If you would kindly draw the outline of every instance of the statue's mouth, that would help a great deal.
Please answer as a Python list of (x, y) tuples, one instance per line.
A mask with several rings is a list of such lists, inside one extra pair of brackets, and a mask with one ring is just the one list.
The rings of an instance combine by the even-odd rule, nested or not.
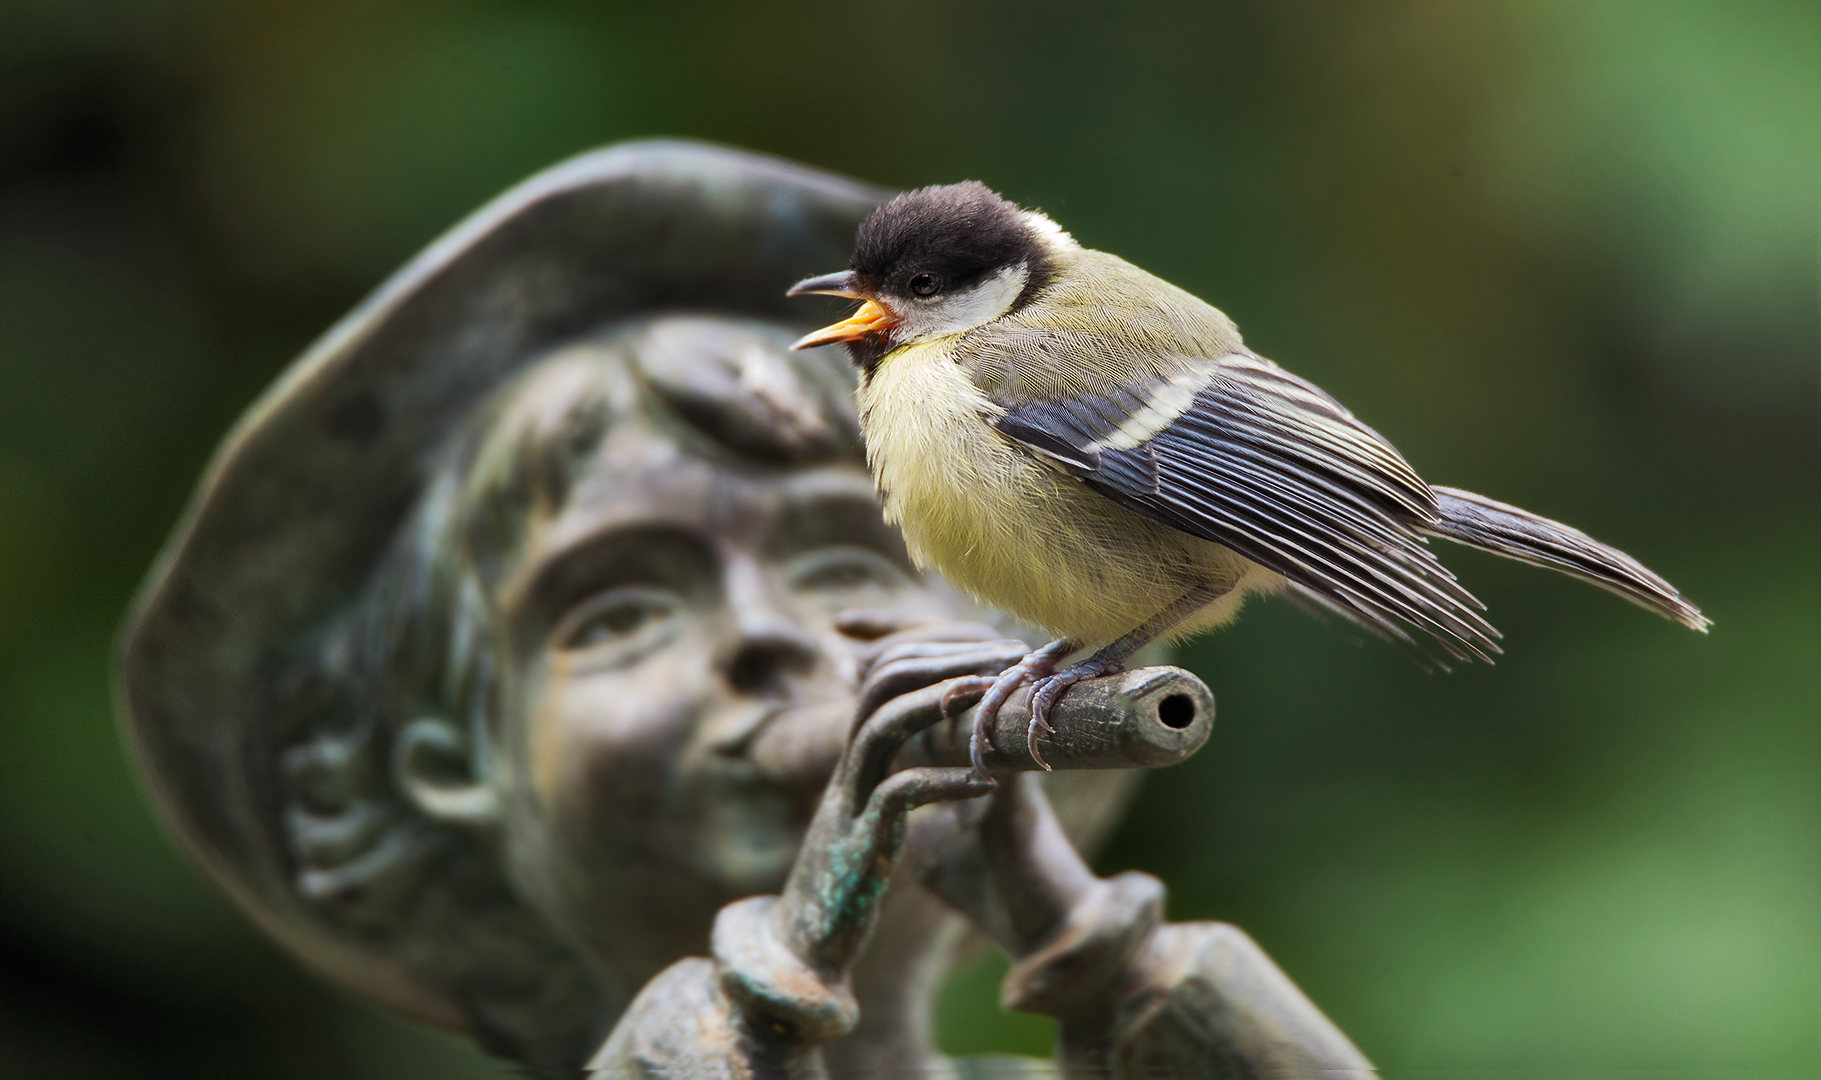
[(787, 706), (773, 710), (762, 719), (743, 747), (744, 756), (763, 780), (787, 786), (813, 785), (818, 788), (827, 781), (844, 750), (855, 706), (851, 698), (842, 697), (813, 704)]

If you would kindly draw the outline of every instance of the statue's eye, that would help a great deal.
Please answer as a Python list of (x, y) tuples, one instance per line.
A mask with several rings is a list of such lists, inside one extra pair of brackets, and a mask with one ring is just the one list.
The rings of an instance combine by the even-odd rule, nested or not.
[(937, 275), (926, 272), (922, 272), (910, 277), (908, 284), (909, 290), (913, 295), (926, 298), (934, 295), (942, 290), (942, 279)]
[(680, 613), (681, 605), (677, 598), (658, 591), (641, 589), (615, 589), (586, 602), (568, 617), (557, 633), (562, 648), (574, 650), (640, 639), (666, 625)]
[(907, 575), (880, 552), (856, 545), (838, 545), (806, 554), (796, 559), (788, 571), (794, 588), (800, 592), (835, 599), (851, 600), (856, 594), (904, 589), (912, 585)]

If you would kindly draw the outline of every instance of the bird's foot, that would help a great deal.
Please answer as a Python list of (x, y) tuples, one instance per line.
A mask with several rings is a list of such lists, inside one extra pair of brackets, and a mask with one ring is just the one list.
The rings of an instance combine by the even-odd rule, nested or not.
[[(1065, 639), (1060, 639), (1033, 651), (992, 680), (981, 695), (975, 712), (969, 746), (970, 761), (976, 773), (984, 778), (992, 776), (985, 763), (985, 753), (990, 741), (990, 734), (1000, 710), (1013, 693), (1027, 682), (1053, 677), (1058, 662), (1076, 648), (1075, 644)], [(981, 689), (979, 681), (959, 680), (944, 693), (944, 708), (957, 699), (970, 696)]]
[(1039, 737), (1055, 731), (1048, 718), (1050, 711), (1065, 691), (1076, 683), (1123, 671), (1125, 666), (1121, 660), (1091, 657), (1060, 671), (1040, 678), (1035, 684), (1031, 699), (1031, 717), (1027, 733), (1029, 751), (1034, 760), (1047, 771), (1050, 767), (1039, 752), (1037, 745)]
[(949, 680), (949, 684), (941, 693), (941, 713), (946, 718), (953, 719), (967, 711), (967, 707), (982, 697), (998, 679), (987, 676), (957, 676)]
[(951, 719), (958, 716), (970, 706), (979, 701), (995, 684), (997, 679), (991, 676), (967, 675), (951, 679), (940, 697), (939, 706), (945, 719)]

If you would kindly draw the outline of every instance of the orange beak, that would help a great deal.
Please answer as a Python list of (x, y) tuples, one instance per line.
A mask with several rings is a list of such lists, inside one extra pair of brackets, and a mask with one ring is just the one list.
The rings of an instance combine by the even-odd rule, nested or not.
[(855, 341), (870, 334), (886, 332), (896, 325), (897, 319), (884, 305), (858, 291), (853, 273), (846, 271), (803, 280), (787, 291), (787, 296), (808, 295), (828, 295), (864, 300), (862, 306), (849, 318), (814, 331), (793, 343), (792, 350), (798, 350), (838, 342)]

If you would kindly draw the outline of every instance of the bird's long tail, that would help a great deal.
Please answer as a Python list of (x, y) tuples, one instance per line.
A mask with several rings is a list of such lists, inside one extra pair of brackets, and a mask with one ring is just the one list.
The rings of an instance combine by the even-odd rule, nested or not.
[(1438, 501), (1438, 521), (1426, 530), (1431, 535), (1514, 560), (1562, 572), (1612, 592), (1636, 604), (1705, 634), (1710, 622), (1669, 583), (1621, 551), (1601, 543), (1567, 525), (1473, 493), (1445, 487), (1431, 487)]

